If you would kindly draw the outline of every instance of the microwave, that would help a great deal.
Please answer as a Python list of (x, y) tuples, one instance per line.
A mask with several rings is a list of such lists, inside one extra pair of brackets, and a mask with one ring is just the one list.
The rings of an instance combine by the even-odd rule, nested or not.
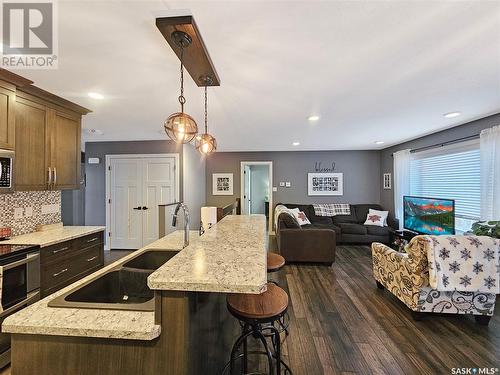
[(12, 192), (14, 189), (14, 181), (13, 177), (14, 163), (14, 151), (0, 149), (0, 193), (7, 192)]

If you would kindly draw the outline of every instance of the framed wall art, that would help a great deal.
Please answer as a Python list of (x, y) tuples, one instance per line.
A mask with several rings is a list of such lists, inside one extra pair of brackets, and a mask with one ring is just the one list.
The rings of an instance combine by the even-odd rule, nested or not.
[(388, 190), (392, 189), (392, 182), (391, 173), (384, 173), (383, 176), (383, 189)]
[(343, 173), (308, 173), (308, 196), (343, 196)]
[(213, 180), (212, 178), (213, 186), (213, 190), (212, 195), (233, 195), (233, 173), (213, 173)]

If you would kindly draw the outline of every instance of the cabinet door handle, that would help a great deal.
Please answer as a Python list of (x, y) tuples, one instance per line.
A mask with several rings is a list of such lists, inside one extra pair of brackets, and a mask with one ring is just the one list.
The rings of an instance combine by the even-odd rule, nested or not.
[(52, 253), (55, 254), (62, 251), (68, 250), (68, 247), (64, 247), (56, 250), (53, 250)]
[(88, 259), (87, 258), (87, 262), (90, 262), (98, 258), (98, 256), (93, 256), (95, 257), (92, 257)]
[(90, 243), (95, 241), (98, 240), (98, 237), (97, 237), (87, 240), (87, 243)]
[(48, 167), (48, 177), (47, 182), (49, 190), (50, 189), (52, 181), (52, 168), (50, 167)]
[(55, 189), (57, 182), (57, 171), (55, 166), (54, 168), (54, 176), (53, 185)]
[(141, 210), (143, 209), (139, 206), (137, 207), (132, 208), (135, 210)]
[(68, 269), (66, 268), (58, 272), (53, 274), (53, 277), (56, 277), (68, 271)]

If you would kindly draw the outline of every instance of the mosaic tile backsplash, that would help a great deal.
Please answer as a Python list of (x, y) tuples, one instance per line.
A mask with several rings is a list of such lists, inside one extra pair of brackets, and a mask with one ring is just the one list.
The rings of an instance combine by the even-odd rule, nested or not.
[[(12, 228), (13, 236), (34, 232), (37, 224), (53, 224), (61, 221), (61, 191), (35, 191), (33, 192), (19, 192), (0, 194), (0, 227), (6, 226)], [(25, 217), (18, 219), (14, 219), (14, 208), (21, 208), (25, 209), (27, 207), (33, 207), (33, 213), (31, 217)], [(42, 206), (56, 204), (59, 208), (57, 212), (53, 213), (46, 213), (42, 214)]]

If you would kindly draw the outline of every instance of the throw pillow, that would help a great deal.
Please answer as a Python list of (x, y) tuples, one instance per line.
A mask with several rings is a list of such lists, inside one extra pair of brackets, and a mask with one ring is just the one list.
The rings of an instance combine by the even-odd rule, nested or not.
[(368, 213), (367, 216), (366, 220), (364, 224), (365, 225), (378, 226), (383, 227), (384, 225), (384, 221), (383, 216), (372, 213)]
[(280, 214), (279, 219), (280, 220), (283, 222), (286, 228), (300, 228), (300, 225), (292, 214), (288, 212), (282, 212), (284, 213)]
[(381, 216), (383, 218), (383, 222), (384, 226), (387, 226), (387, 219), (389, 212), (390, 211), (382, 211), (373, 209), (369, 209), (369, 214), (372, 214)]
[(303, 211), (299, 211), (298, 209), (293, 209), (295, 210), (291, 210), (295, 218), (301, 226), (308, 224), (312, 224), (311, 223)]

